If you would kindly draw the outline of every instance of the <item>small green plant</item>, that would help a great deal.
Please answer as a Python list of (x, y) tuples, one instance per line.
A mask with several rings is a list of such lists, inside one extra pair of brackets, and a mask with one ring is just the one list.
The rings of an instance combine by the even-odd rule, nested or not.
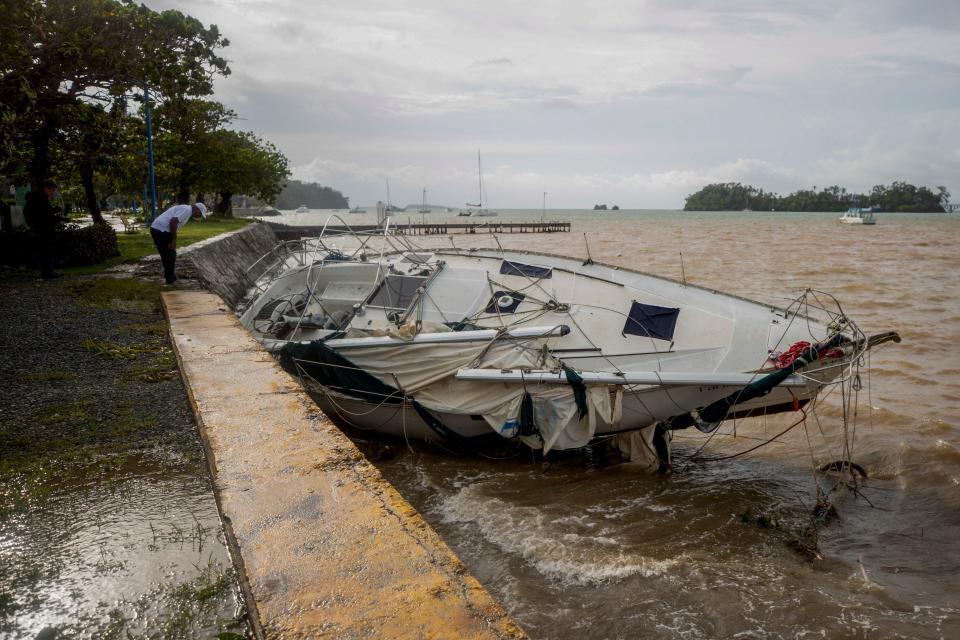
[(178, 369), (177, 361), (175, 355), (171, 349), (165, 346), (161, 346), (158, 350), (158, 355), (145, 365), (139, 365), (135, 367), (131, 373), (132, 379), (137, 382), (155, 383), (170, 379), (176, 376)]

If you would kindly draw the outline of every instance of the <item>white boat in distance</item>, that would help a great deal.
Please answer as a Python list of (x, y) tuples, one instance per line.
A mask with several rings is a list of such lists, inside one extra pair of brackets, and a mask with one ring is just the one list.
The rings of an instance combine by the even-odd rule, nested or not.
[(310, 212), (310, 209), (305, 205), (301, 205), (294, 211), (297, 213), (306, 213)]
[(851, 208), (839, 218), (839, 221), (845, 224), (872, 225), (876, 224), (876, 220), (873, 209)]
[(478, 203), (474, 204), (470, 203), (466, 203), (467, 209), (458, 213), (459, 216), (487, 217), (496, 216), (499, 214), (494, 210), (488, 209), (483, 207), (483, 203), (485, 192), (482, 176), (482, 169), (480, 153), (478, 149)]
[(386, 178), (387, 200), (385, 208), (386, 215), (390, 216), (395, 213), (403, 212), (405, 210), (399, 207), (392, 204), (390, 192), (389, 178)]
[(824, 386), (854, 379), (862, 355), (875, 344), (900, 338), (892, 331), (867, 338), (823, 293), (807, 292), (788, 308), (778, 308), (640, 272), (548, 254), (496, 250), (418, 249), (404, 236), (391, 236), (387, 219), (378, 251), (372, 236), (351, 238), (352, 254), (334, 247), (329, 236), (283, 246), (251, 267), (251, 272), (266, 272), (239, 321), (296, 377), (328, 416), (354, 426), (403, 437), (442, 440), (470, 447), (491, 440), (516, 439), (540, 451), (582, 448), (598, 438), (616, 437), (621, 449), (653, 471), (669, 465), (669, 430), (695, 427), (708, 433), (728, 418), (794, 411), (816, 398)]
[(366, 213), (366, 209), (362, 208), (358, 206), (355, 206), (349, 210), (349, 213), (353, 214)]

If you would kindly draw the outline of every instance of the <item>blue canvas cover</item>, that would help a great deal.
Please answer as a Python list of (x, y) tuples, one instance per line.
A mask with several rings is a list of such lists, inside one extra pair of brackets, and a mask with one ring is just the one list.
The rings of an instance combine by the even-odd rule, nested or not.
[(638, 335), (668, 341), (672, 341), (680, 309), (640, 303), (633, 300), (622, 334)]
[(548, 279), (552, 278), (552, 268), (507, 261), (509, 260), (504, 260), (501, 265), (500, 274), (509, 275), (517, 275), (540, 279)]

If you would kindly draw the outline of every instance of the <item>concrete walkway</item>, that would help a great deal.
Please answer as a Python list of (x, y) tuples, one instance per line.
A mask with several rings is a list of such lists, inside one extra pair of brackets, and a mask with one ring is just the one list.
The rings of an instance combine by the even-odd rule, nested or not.
[(242, 327), (219, 297), (208, 292), (175, 290), (162, 295), (181, 372), (201, 431), (214, 481), (216, 497), (247, 602), (254, 631), (263, 638), (524, 638), (523, 633), (429, 526), (329, 420)]

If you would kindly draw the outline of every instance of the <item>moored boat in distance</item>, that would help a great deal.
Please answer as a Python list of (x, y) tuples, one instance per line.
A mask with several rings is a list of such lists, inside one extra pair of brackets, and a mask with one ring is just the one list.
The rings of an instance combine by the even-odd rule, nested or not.
[(306, 213), (310, 212), (310, 210), (307, 206), (302, 204), (294, 211), (297, 213)]
[(783, 309), (640, 272), (551, 254), (483, 249), (420, 249), (391, 234), (387, 219), (378, 251), (372, 235), (346, 242), (319, 237), (271, 254), (263, 263), (274, 262), (240, 317), (240, 321), (294, 375), (328, 416), (357, 427), (403, 437), (442, 440), (469, 447), (508, 438), (544, 452), (585, 447), (598, 438), (615, 438), (621, 450), (652, 471), (669, 465), (669, 431), (691, 427), (710, 433), (727, 418), (795, 411), (815, 399), (824, 387), (854, 379), (866, 350), (898, 337), (894, 331), (866, 337), (825, 293), (807, 292)]
[(498, 215), (497, 211), (482, 207), (485, 194), (485, 189), (483, 183), (480, 152), (478, 149), (478, 203), (474, 204), (470, 203), (466, 203), (467, 209), (462, 211), (457, 215), (462, 216), (487, 217)]
[(852, 207), (839, 218), (839, 222), (846, 224), (871, 225), (876, 224), (876, 218), (874, 212), (874, 208), (862, 208)]
[(349, 210), (349, 213), (353, 214), (366, 213), (366, 209), (362, 208), (358, 206), (355, 206)]

